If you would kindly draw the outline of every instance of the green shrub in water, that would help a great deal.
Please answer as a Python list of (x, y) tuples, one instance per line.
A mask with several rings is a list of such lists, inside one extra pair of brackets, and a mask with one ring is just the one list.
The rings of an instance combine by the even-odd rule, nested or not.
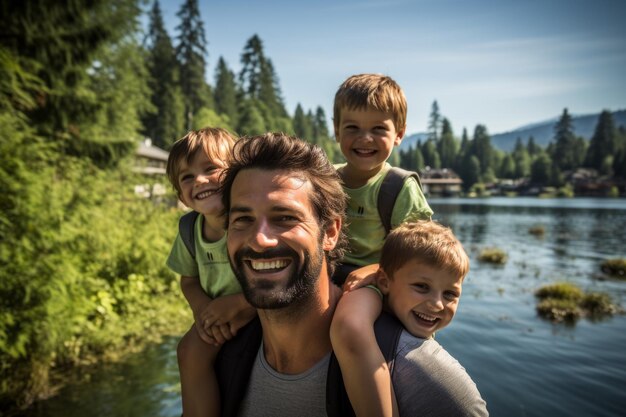
[(580, 305), (589, 315), (594, 317), (603, 316), (614, 314), (617, 310), (616, 306), (613, 304), (611, 299), (609, 295), (605, 293), (599, 293), (596, 292), (592, 293), (585, 294), (585, 295), (580, 303)]
[(601, 270), (605, 273), (609, 275), (622, 278), (626, 278), (626, 258), (617, 258), (613, 259), (610, 259), (603, 262), (601, 266)]
[(542, 287), (535, 292), (535, 296), (540, 300), (536, 307), (537, 313), (542, 317), (550, 320), (559, 322), (563, 321), (572, 322), (583, 316), (596, 318), (614, 314), (620, 311), (619, 307), (613, 304), (609, 294), (597, 292), (584, 293), (580, 288), (573, 284), (569, 283), (556, 283)]
[(573, 322), (582, 316), (582, 312), (576, 301), (569, 299), (546, 298), (539, 302), (536, 308), (539, 315), (550, 320), (560, 322), (562, 321)]
[(536, 297), (543, 300), (546, 299), (569, 300), (578, 303), (583, 297), (583, 291), (578, 287), (573, 284), (564, 282), (543, 286), (534, 293)]
[(498, 248), (485, 248), (481, 250), (478, 258), (480, 262), (484, 262), (498, 264), (505, 264), (507, 260), (507, 254), (502, 250)]

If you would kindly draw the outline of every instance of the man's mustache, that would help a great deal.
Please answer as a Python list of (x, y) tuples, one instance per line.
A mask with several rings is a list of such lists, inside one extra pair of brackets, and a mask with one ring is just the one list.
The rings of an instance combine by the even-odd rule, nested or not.
[(244, 258), (255, 260), (260, 260), (272, 258), (289, 258), (298, 259), (298, 254), (294, 250), (287, 247), (276, 247), (270, 248), (262, 252), (258, 252), (248, 247), (239, 249), (235, 254), (235, 258), (238, 260), (242, 260)]

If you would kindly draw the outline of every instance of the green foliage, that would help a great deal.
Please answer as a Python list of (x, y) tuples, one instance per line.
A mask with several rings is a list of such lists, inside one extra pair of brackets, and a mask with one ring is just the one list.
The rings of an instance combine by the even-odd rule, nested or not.
[(215, 76), (216, 82), (214, 93), (215, 108), (218, 113), (227, 116), (230, 122), (231, 126), (235, 126), (238, 120), (237, 97), (235, 79), (235, 74), (228, 68), (224, 59), (220, 56), (218, 63)]
[(563, 321), (570, 322), (574, 322), (581, 317), (586, 316), (592, 318), (599, 318), (621, 312), (620, 308), (612, 302), (611, 298), (607, 293), (592, 292), (586, 293), (576, 285), (565, 282), (561, 282), (540, 287), (535, 293), (535, 295), (539, 300), (536, 309), (540, 316), (549, 320), (559, 322)]
[(219, 115), (214, 110), (203, 107), (198, 110), (193, 119), (192, 129), (196, 130), (201, 129), (208, 126), (213, 127), (219, 127), (223, 128), (232, 132), (234, 130), (231, 126), (228, 118), (225, 114)]
[(176, 54), (179, 65), (181, 89), (185, 103), (185, 114), (189, 116), (194, 114), (202, 107), (213, 107), (211, 90), (205, 80), (206, 64), (205, 58), (207, 54), (204, 28), (197, 0), (185, 0), (177, 14), (180, 19), (180, 24), (175, 28), (178, 32), (176, 50)]
[(612, 160), (607, 165), (606, 160), (607, 156), (612, 158), (617, 149), (617, 131), (614, 125), (612, 115), (610, 111), (604, 110), (600, 115), (594, 134), (591, 139), (584, 162), (585, 166), (597, 169), (602, 172), (608, 174), (607, 170), (607, 166), (612, 168)]
[(12, 173), (2, 172), (1, 221), (3, 239), (0, 245), (0, 264), (2, 271), (0, 285), (0, 350), (2, 382), (0, 403), (26, 403), (47, 389), (49, 369), (84, 362), (92, 357), (123, 348), (135, 340), (145, 341), (169, 331), (179, 331), (186, 316), (184, 302), (177, 288), (176, 277), (163, 265), (176, 229), (176, 213), (135, 196), (131, 186), (141, 180), (130, 174), (129, 166), (106, 171), (98, 168), (87, 159), (79, 159), (58, 153), (43, 141), (20, 131), (3, 130), (1, 168)]
[(626, 278), (626, 258), (616, 258), (610, 259), (603, 261), (601, 265), (601, 270), (605, 273), (612, 276), (617, 277)]
[(560, 282), (545, 286), (540, 288), (535, 292), (535, 296), (540, 299), (549, 299), (570, 300), (578, 303), (583, 297), (583, 291), (578, 287), (573, 284), (565, 282)]
[(549, 298), (540, 301), (536, 307), (537, 313), (542, 317), (557, 322), (574, 322), (581, 317), (583, 313), (578, 305), (576, 301), (567, 299), (557, 299)]
[(533, 235), (538, 236), (544, 236), (545, 234), (545, 227), (542, 225), (536, 225), (529, 228), (528, 232)]
[(155, 111), (145, 113), (143, 119), (143, 131), (146, 136), (150, 137), (155, 145), (164, 148), (168, 148), (174, 140), (182, 136), (185, 130), (185, 107), (180, 82), (179, 68), (172, 42), (165, 28), (159, 2), (156, 0), (150, 14), (149, 28), (146, 43), (146, 63), (149, 73), (148, 81), (151, 92), (150, 101)]
[(488, 263), (499, 264), (501, 265), (506, 263), (507, 259), (507, 254), (502, 250), (498, 248), (483, 248), (480, 252), (478, 258), (479, 261)]
[(560, 119), (555, 126), (554, 147), (551, 156), (554, 163), (559, 170), (569, 170), (575, 168), (579, 157), (575, 154), (576, 148), (575, 144), (576, 140), (573, 129), (572, 119), (568, 112), (567, 108), (565, 108)]

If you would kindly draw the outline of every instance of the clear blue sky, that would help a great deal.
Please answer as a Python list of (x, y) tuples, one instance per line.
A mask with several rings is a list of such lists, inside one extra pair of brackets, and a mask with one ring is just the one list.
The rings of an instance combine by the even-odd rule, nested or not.
[[(240, 55), (247, 40), (256, 33), (262, 39), (266, 55), (273, 60), (288, 111), (292, 114), (298, 102), (307, 110), (322, 105), (330, 121), (334, 91), (348, 75), (366, 72), (384, 73), (394, 78), (404, 89), (409, 104), (407, 134), (425, 131), (432, 102), (437, 99), (441, 114), (449, 119), (457, 136), (465, 126), (471, 135), (477, 123), (486, 125), (490, 133), (498, 133), (558, 116), (566, 106), (572, 114), (585, 114), (626, 108), (626, 0), (382, 0), (358, 1), (327, 0), (311, 1), (287, 0), (199, 0), (208, 46), (208, 82), (213, 85), (217, 59), (222, 55), (230, 68), (238, 74), (240, 67)], [(175, 43), (178, 10), (183, 0), (160, 0), (167, 28)]]

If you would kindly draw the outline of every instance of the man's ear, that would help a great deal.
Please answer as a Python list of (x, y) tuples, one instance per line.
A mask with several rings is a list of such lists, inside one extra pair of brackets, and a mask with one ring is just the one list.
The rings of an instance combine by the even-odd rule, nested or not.
[(377, 273), (377, 285), (380, 290), (384, 295), (388, 295), (389, 290), (390, 280), (388, 276), (385, 271), (381, 268), (380, 267)]
[(339, 239), (342, 224), (340, 216), (330, 222), (329, 223), (324, 232), (325, 233), (323, 241), (323, 251), (329, 251), (334, 249)]

